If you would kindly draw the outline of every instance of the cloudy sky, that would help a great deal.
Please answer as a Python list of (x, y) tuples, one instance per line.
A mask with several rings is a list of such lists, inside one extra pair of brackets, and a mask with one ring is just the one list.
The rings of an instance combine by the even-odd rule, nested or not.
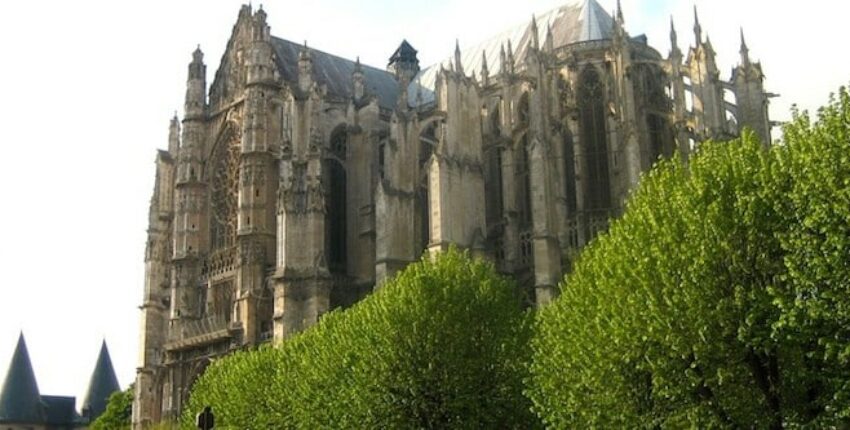
[[(137, 359), (137, 330), (143, 282), (143, 256), (148, 202), (153, 185), (155, 148), (167, 147), (168, 118), (182, 107), (187, 64), (197, 43), (205, 50), (210, 82), (239, 10), (240, 0), (43, 1), (6, 1), (0, 8), (0, 123), (4, 132), (0, 164), (0, 377), (4, 376), (19, 332), (24, 331), (42, 394), (83, 395), (102, 339), (107, 339), (122, 387), (133, 381)], [(423, 66), (450, 55), (458, 38), (462, 48), (570, 0), (434, 0), (427, 2), (317, 0), (306, 2), (267, 1), (264, 5), (274, 35), (296, 41), (307, 40), (310, 46), (382, 68), (403, 37), (419, 50)], [(738, 59), (739, 29), (743, 25), (752, 57), (763, 62), (768, 90), (782, 94), (770, 107), (774, 120), (787, 120), (792, 102), (811, 110), (825, 103), (829, 92), (850, 81), (850, 56), (844, 55), (846, 5), (834, 0), (698, 0), (700, 19), (715, 48), (724, 79)], [(673, 15), (683, 50), (693, 42), (693, 0), (622, 0), (627, 30), (633, 35), (644, 33), (662, 54), (669, 52), (669, 19)], [(610, 11), (616, 0), (598, 0)]]

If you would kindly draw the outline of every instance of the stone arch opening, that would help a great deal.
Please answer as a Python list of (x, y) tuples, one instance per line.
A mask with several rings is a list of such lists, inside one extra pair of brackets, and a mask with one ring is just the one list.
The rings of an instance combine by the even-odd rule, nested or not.
[(586, 173), (587, 181), (584, 199), (584, 208), (593, 211), (600, 211), (609, 210), (611, 203), (611, 199), (605, 106), (606, 101), (604, 84), (598, 72), (593, 67), (589, 66), (582, 71), (579, 81), (578, 96), (579, 131), (586, 161)]
[(325, 160), (325, 171), (327, 188), (326, 193), (325, 233), (327, 263), (329, 271), (333, 274), (342, 275), (347, 274), (347, 208), (347, 177), (345, 165), (348, 148), (348, 134), (345, 125), (339, 125), (331, 134), (329, 142), (329, 155)]

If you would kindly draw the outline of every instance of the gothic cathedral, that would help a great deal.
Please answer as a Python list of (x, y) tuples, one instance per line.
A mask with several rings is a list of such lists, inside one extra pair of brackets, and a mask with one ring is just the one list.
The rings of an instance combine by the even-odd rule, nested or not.
[(212, 359), (251, 345), (280, 340), (315, 323), (327, 311), (356, 302), (424, 252), (438, 252), (453, 245), (492, 260), (501, 272), (515, 276), (531, 304), (547, 304), (578, 251), (620, 213), (629, 191), (660, 156), (685, 159), (703, 140), (731, 138), (746, 126), (769, 145), (771, 126), (761, 64), (751, 61), (742, 37), (740, 62), (728, 81), (721, 80), (712, 46), (695, 21), (695, 45), (685, 54), (678, 49), (676, 31), (671, 27), (672, 50), (666, 58), (649, 45), (645, 36), (629, 36), (619, 7), (612, 17), (594, 0), (571, 0), (566, 4), (474, 48), (458, 49), (443, 62), (421, 69), (415, 49), (404, 40), (382, 70), (272, 36), (263, 11), (243, 5), (212, 84), (208, 88), (203, 53), (196, 49), (189, 65), (184, 116), (171, 121), (168, 148), (157, 153), (155, 186), (150, 207), (140, 353), (133, 418), (135, 429), (179, 415), (193, 383)]

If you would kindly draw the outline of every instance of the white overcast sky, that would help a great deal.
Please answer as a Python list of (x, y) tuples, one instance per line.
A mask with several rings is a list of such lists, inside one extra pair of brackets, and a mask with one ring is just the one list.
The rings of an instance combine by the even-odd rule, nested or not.
[[(41, 0), (37, 1), (4, 1), (0, 8), (0, 122), (3, 132), (0, 160), (0, 377), (4, 377), (19, 331), (24, 330), (41, 394), (76, 395), (80, 403), (102, 340), (107, 340), (122, 388), (135, 377), (139, 312), (143, 283), (143, 256), (148, 203), (153, 186), (155, 149), (167, 147), (168, 121), (174, 111), (182, 111), (186, 66), (197, 43), (205, 51), (210, 83), (240, 7), (240, 0), (208, 0), (84, 1)], [(457, 37), (463, 48), (570, 0), (358, 1), (308, 1), (268, 1), (264, 5), (273, 34), (352, 59), (359, 54), (364, 63), (381, 67), (404, 37), (419, 51), (423, 66), (451, 55)], [(739, 27), (743, 25), (752, 57), (763, 62), (767, 89), (783, 95), (770, 106), (773, 119), (787, 120), (792, 102), (812, 111), (826, 102), (829, 93), (850, 81), (850, 56), (846, 55), (847, 4), (833, 0), (697, 0), (701, 23), (713, 42), (724, 79), (738, 59)], [(623, 0), (627, 30), (633, 35), (647, 33), (650, 43), (665, 56), (669, 50), (669, 19), (674, 16), (683, 52), (693, 41), (693, 0)], [(610, 11), (616, 0), (599, 0)]]

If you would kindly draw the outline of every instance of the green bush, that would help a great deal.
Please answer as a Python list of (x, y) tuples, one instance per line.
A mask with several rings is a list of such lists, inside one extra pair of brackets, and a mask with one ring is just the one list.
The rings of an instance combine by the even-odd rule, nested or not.
[(127, 390), (113, 393), (109, 398), (106, 406), (106, 410), (96, 419), (91, 424), (89, 428), (92, 430), (129, 430), (131, 426), (132, 408), (134, 394), (134, 385), (131, 384)]
[(850, 102), (843, 88), (838, 99), (821, 112), (821, 119), (813, 126), (805, 115), (798, 115), (784, 130), (785, 144), (764, 151), (750, 133), (731, 143), (705, 143), (687, 168), (676, 160), (663, 162), (644, 178), (628, 204), (624, 216), (584, 251), (573, 273), (565, 279), (560, 299), (539, 314), (538, 331), (533, 341), (534, 358), (527, 393), (534, 400), (535, 410), (551, 427), (740, 427), (777, 428), (802, 425), (831, 426), (848, 415), (850, 388), (850, 164)]
[(524, 309), (515, 284), (497, 275), (490, 264), (469, 258), (466, 254), (452, 250), (411, 265), (373, 294), (351, 308), (326, 314), (317, 326), (284, 342), (279, 349), (268, 348), (234, 355), (215, 362), (194, 387), (184, 423), (190, 425), (193, 418), (190, 413), (209, 403), (217, 415), (217, 425), (250, 428), (534, 428), (535, 419), (522, 392), (530, 351), (527, 344), (532, 332), (531, 317)]

